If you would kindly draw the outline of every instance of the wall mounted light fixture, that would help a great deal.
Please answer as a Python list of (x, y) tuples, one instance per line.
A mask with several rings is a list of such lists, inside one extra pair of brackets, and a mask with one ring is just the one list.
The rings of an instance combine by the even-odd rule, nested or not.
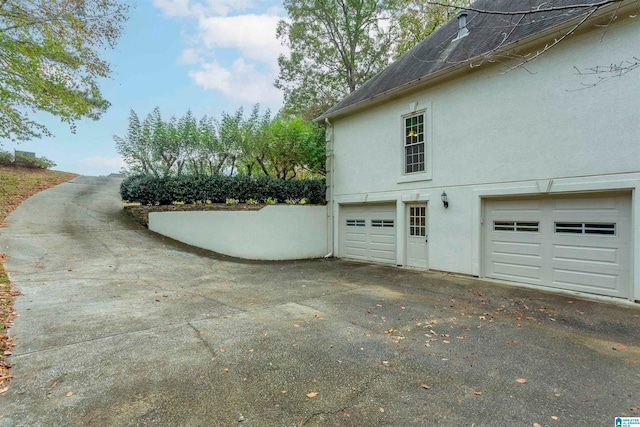
[(446, 192), (443, 191), (442, 196), (441, 194), (441, 199), (445, 208), (448, 208), (449, 203), (448, 201), (448, 197), (446, 193)]

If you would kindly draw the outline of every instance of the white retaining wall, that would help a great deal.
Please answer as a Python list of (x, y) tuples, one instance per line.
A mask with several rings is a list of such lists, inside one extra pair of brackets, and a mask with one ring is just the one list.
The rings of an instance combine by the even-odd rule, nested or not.
[(150, 212), (148, 226), (150, 230), (187, 244), (238, 258), (261, 260), (283, 260), (317, 258), (324, 256), (329, 252), (327, 242), (327, 208), (322, 206), (269, 205), (260, 210), (244, 211), (196, 211)]

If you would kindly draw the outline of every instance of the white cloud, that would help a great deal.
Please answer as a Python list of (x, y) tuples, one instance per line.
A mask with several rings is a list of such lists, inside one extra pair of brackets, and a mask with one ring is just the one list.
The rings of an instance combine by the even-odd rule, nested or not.
[(192, 48), (188, 48), (183, 51), (179, 59), (179, 63), (188, 65), (192, 65), (197, 64), (201, 62), (202, 54), (200, 49)]
[(242, 101), (246, 101), (252, 103), (259, 103), (272, 104), (282, 102), (282, 95), (273, 85), (273, 77), (270, 75), (266, 75), (257, 71), (254, 64), (248, 63), (239, 57), (229, 68), (222, 67), (218, 62), (208, 63), (203, 63), (200, 69), (190, 72), (189, 75), (194, 81), (198, 85), (206, 89), (218, 91), (229, 97)]
[(190, 4), (190, 0), (153, 0), (154, 6), (162, 10), (167, 16), (174, 17), (183, 17), (188, 16), (192, 14), (192, 9)]
[(117, 173), (127, 165), (121, 157), (106, 157), (96, 156), (94, 157), (89, 157), (78, 160), (78, 164), (84, 168), (89, 170), (91, 175), (97, 175), (111, 173)]
[(219, 16), (226, 16), (233, 11), (240, 11), (245, 10), (254, 6), (254, 2), (250, 0), (206, 0), (202, 1), (184, 0), (153, 0), (154, 6), (162, 10), (166, 16), (175, 17), (198, 16), (212, 15)]
[(281, 105), (283, 95), (273, 86), (277, 73), (277, 57), (287, 51), (276, 37), (276, 28), (283, 12), (281, 0), (154, 0), (154, 6), (162, 11), (168, 17), (179, 17), (189, 21), (183, 29), (183, 42), (185, 46), (180, 57), (176, 59), (179, 63), (192, 67), (188, 74), (195, 84), (207, 90), (213, 90), (235, 100), (254, 103), (258, 102), (272, 106)]
[(284, 53), (285, 49), (276, 37), (276, 28), (280, 17), (273, 15), (263, 15), (247, 14), (229, 17), (211, 17), (199, 19), (200, 37), (205, 46), (212, 49), (219, 48), (225, 48), (238, 49), (245, 58), (265, 63), (273, 67), (276, 66), (279, 54)]

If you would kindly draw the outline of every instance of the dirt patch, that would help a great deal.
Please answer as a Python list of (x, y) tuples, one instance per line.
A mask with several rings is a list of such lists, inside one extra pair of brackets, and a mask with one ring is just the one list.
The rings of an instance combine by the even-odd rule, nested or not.
[(136, 204), (124, 204), (124, 212), (128, 215), (135, 221), (146, 227), (148, 226), (148, 217), (150, 212), (163, 212), (186, 211), (254, 211), (259, 210), (266, 206), (265, 204), (237, 204), (233, 205), (221, 204), (201, 204), (197, 205), (193, 204), (177, 205), (166, 205), (152, 206)]

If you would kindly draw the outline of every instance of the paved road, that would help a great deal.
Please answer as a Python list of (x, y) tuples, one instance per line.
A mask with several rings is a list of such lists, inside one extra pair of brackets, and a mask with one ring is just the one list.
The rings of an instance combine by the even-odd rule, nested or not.
[(120, 179), (81, 177), (30, 198), (9, 217), (10, 225), (1, 230), (0, 249), (10, 255), (6, 268), (23, 294), (16, 305), (20, 315), (11, 331), (17, 345), (11, 358), (15, 378), (9, 394), (0, 397), (0, 425), (60, 426), (103, 425), (230, 426), (434, 425), (457, 426), (609, 426), (616, 416), (640, 416), (640, 308), (592, 301), (502, 286), (469, 278), (338, 261), (243, 262), (196, 250), (159, 237), (124, 218), (117, 194)]

